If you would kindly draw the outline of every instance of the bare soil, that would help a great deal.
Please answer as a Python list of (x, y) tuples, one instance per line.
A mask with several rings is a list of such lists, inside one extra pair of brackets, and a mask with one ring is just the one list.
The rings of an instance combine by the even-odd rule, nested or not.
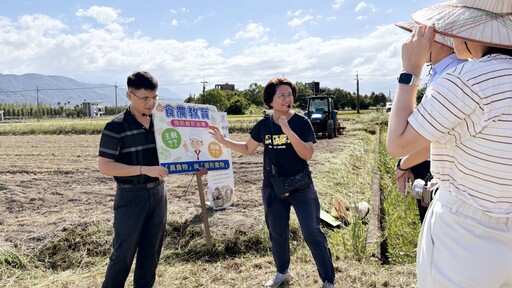
[[(0, 136), (0, 248), (13, 248), (27, 255), (31, 255), (46, 242), (69, 228), (112, 225), (113, 217), (113, 206), (115, 183), (112, 178), (99, 173), (96, 165), (100, 135), (65, 135), (35, 136)], [(156, 287), (260, 287), (274, 271), (272, 257), (268, 255), (261, 258), (239, 257), (218, 263), (190, 262), (179, 262), (166, 266), (159, 266)], [(253, 231), (264, 227), (263, 211), (260, 190), (262, 175), (262, 148), (252, 155), (241, 155), (233, 152), (233, 162), (235, 177), (235, 202), (229, 209), (209, 212), (210, 230), (213, 238), (244, 231)], [(337, 287), (415, 287), (414, 265), (399, 266), (362, 263), (336, 257)], [(180, 223), (188, 221), (201, 226), (201, 210), (196, 178), (191, 174), (169, 176), (165, 183), (168, 194), (169, 208), (168, 221)], [(55, 274), (29, 272), (25, 281), (25, 277), (6, 279), (7, 287), (100, 287), (107, 260), (105, 256), (105, 263), (91, 273), (64, 272)], [(294, 278), (290, 287), (316, 287), (321, 286), (310, 253), (299, 253), (294, 256)], [(335, 152), (346, 147), (351, 135), (347, 134), (330, 140), (320, 138), (315, 147), (316, 155)], [(330, 196), (324, 195), (319, 191), (320, 201), (324, 210), (329, 211)], [(248, 134), (232, 134), (231, 139), (245, 140)], [(314, 159), (311, 163), (313, 172), (322, 164)], [(127, 286), (132, 285), (130, 275)], [(208, 184), (203, 176), (203, 185)]]
[[(100, 135), (34, 135), (32, 136), (0, 136), (0, 247), (7, 248), (11, 247), (26, 253), (32, 252), (50, 238), (67, 227), (74, 227), (83, 225), (112, 223), (113, 214), (113, 203), (116, 184), (112, 178), (99, 173), (96, 165)], [(233, 152), (233, 162), (235, 178), (235, 203), (227, 210), (210, 211), (209, 221), (212, 237), (224, 234), (230, 234), (237, 230), (252, 231), (264, 224), (260, 190), (262, 178), (262, 148), (252, 155), (243, 155)], [(165, 183), (169, 201), (169, 221), (181, 222), (194, 219), (201, 225), (201, 210), (196, 179), (192, 174), (168, 176)], [(316, 153), (333, 152), (343, 146), (343, 142), (347, 135), (329, 140), (319, 140), (315, 147)], [(231, 138), (237, 140), (245, 140), (248, 134), (232, 134)], [(318, 164), (314, 159), (311, 163), (313, 167)], [(207, 184), (205, 175), (202, 184)]]

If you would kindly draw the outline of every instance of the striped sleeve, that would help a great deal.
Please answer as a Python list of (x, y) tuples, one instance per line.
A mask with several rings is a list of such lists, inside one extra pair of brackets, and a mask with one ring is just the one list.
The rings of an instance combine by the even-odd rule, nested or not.
[(120, 134), (113, 132), (115, 131), (114, 126), (115, 122), (108, 122), (105, 127), (101, 136), (99, 148), (99, 156), (110, 159), (115, 160), (119, 152), (120, 148)]
[(483, 115), (484, 113), (482, 101), (475, 86), (469, 84), (454, 73), (445, 73), (437, 82), (433, 88), (431, 97), (422, 101), (415, 112), (410, 116), (408, 120), (412, 127), (428, 140), (450, 146), (460, 143), (479, 132), (483, 126)]

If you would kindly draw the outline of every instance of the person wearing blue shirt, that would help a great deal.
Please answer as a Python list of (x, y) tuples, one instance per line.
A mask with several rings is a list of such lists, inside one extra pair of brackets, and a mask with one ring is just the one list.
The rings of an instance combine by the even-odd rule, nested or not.
[[(442, 74), (467, 61), (458, 58), (452, 46), (451, 39), (442, 35), (437, 34), (434, 42), (431, 48), (428, 64), (431, 66), (428, 84), (424, 95), (422, 101), (430, 97), (431, 89)], [(416, 152), (400, 158), (395, 168), (395, 178), (398, 184), (398, 189), (403, 195), (407, 195), (407, 183), (412, 182), (416, 179), (425, 179), (430, 172), (430, 146)], [(418, 198), (417, 204), (420, 220), (422, 224), (428, 208), (428, 204), (423, 203)], [(413, 31), (417, 25), (413, 22), (407, 23), (399, 23), (395, 25), (407, 31)]]

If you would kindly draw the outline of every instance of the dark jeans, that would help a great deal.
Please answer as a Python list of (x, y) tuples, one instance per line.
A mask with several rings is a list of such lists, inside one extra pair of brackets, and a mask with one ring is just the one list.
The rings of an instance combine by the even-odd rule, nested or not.
[(156, 277), (156, 270), (162, 248), (167, 218), (167, 198), (163, 183), (159, 186), (152, 188), (117, 188), (114, 204), (114, 231), (113, 248), (103, 284), (103, 288), (112, 287), (123, 288), (136, 253), (137, 255), (134, 277), (134, 287), (141, 288), (152, 287)]
[(325, 235), (320, 227), (320, 206), (315, 185), (311, 185), (305, 189), (292, 193), (286, 200), (279, 199), (273, 189), (262, 187), (262, 193), (266, 224), (270, 235), (272, 246), (272, 252), (278, 273), (284, 273), (288, 270), (290, 263), (289, 223), (291, 206), (293, 206), (298, 219), (303, 236), (311, 252), (317, 267), (318, 272), (323, 282), (334, 283), (335, 273), (330, 250)]

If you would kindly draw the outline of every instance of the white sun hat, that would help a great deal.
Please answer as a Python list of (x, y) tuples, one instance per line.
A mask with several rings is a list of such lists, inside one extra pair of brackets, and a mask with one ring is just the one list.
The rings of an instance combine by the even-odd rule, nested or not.
[[(444, 45), (448, 47), (453, 48), (453, 43), (450, 37), (437, 33), (436, 32), (435, 38), (434, 40), (438, 43)], [(405, 22), (397, 23), (394, 25), (405, 30), (409, 32), (411, 32), (419, 26), (420, 25), (416, 23), (411, 21), (412, 22)]]
[(434, 24), (436, 32), (448, 36), (481, 43), (488, 46), (508, 48), (512, 48), (512, 0), (451, 0), (422, 9), (413, 13), (412, 17), (415, 22), (425, 25)]

